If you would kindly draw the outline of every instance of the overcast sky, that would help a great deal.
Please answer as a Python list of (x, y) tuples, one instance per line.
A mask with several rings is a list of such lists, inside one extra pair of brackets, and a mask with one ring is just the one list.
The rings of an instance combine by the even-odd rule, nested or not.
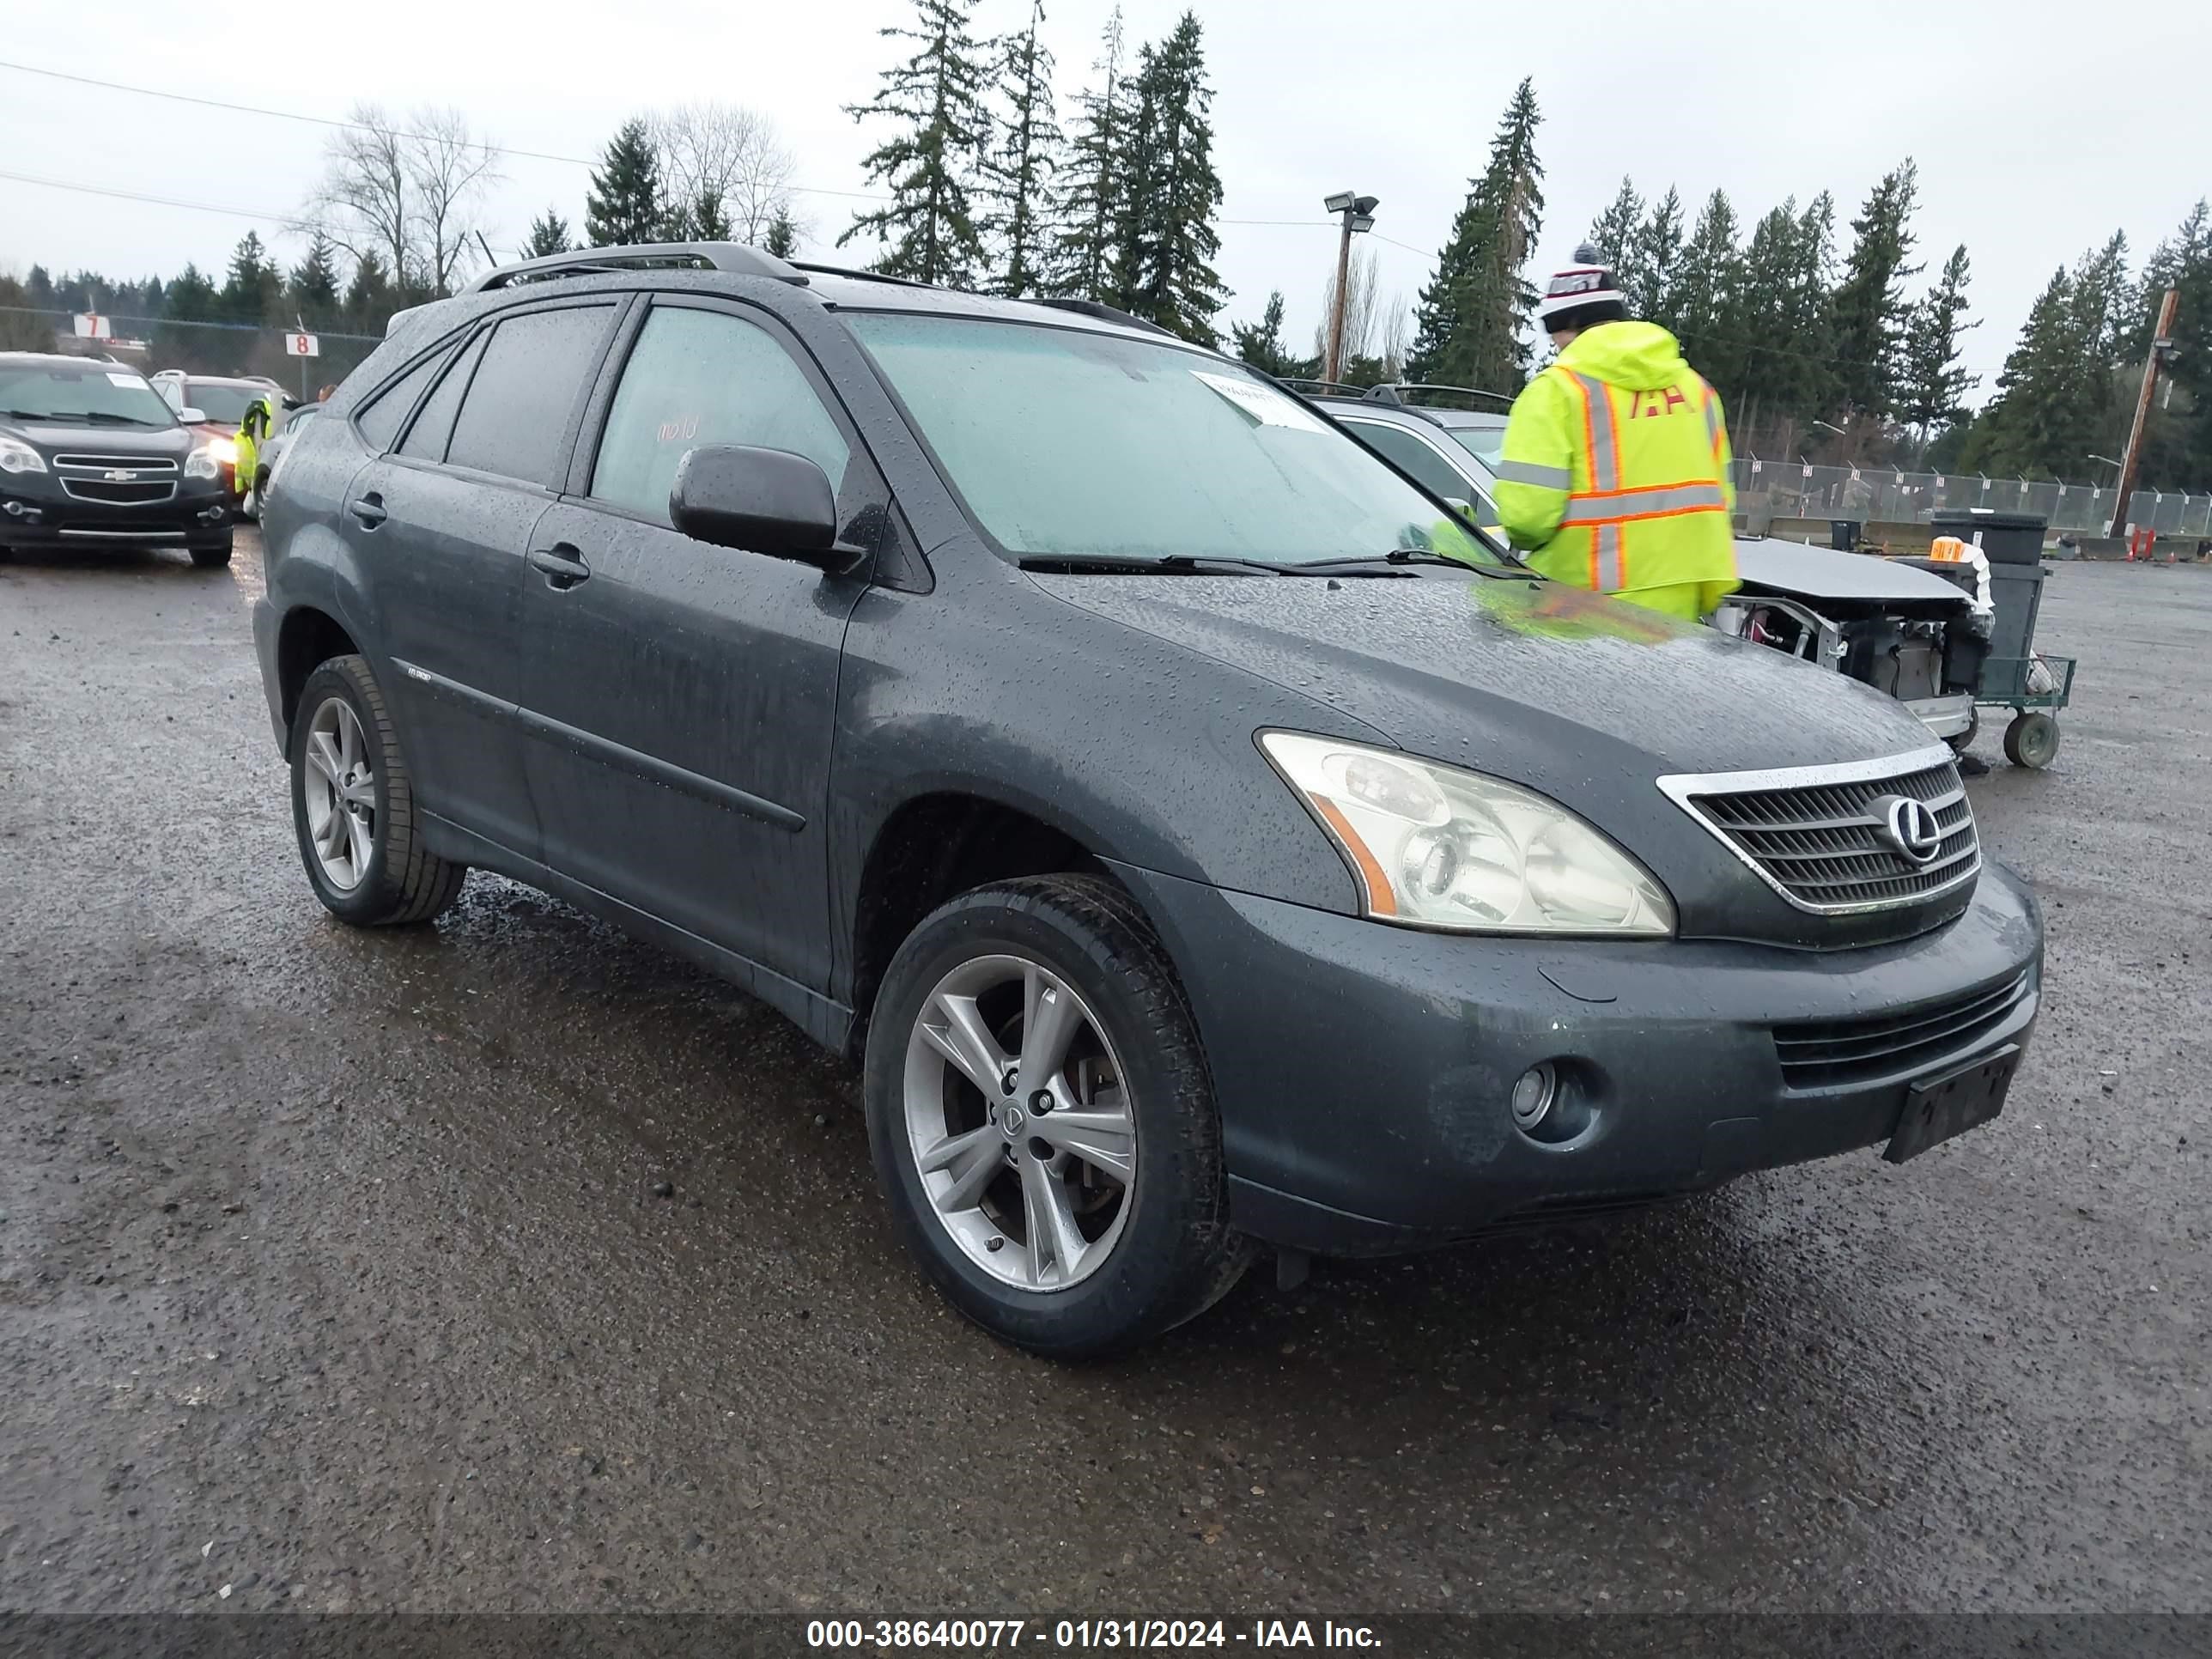
[[(1919, 250), (1935, 264), (1962, 240), (1973, 258), (1972, 366), (1993, 377), (2030, 302), (2055, 266), (2124, 228), (2138, 259), (2212, 186), (2212, 99), (2179, 88), (2160, 64), (2199, 75), (2212, 45), (2212, 9), (2189, 0), (2108, 0), (2093, 8), (2048, 0), (1873, 0), (1849, 8), (1611, 0), (1506, 6), (1478, 0), (1212, 0), (1201, 4), (1225, 203), (1221, 276), (1235, 292), (1222, 322), (1256, 316), (1272, 287), (1285, 291), (1294, 343), (1310, 337), (1334, 246), (1319, 199), (1342, 187), (1376, 194), (1382, 293), (1417, 294), (1514, 83), (1532, 75), (1546, 119), (1539, 139), (1547, 200), (1539, 267), (1561, 264), (1627, 171), (1648, 193), (1676, 185), (1692, 207), (1721, 186), (1747, 225), (1784, 197), (1833, 191), (1843, 230), (1870, 185), (1904, 155), (1920, 162)], [(281, 110), (335, 117), (356, 102), (456, 105), (499, 144), (588, 157), (628, 114), (707, 98), (746, 104), (769, 114), (799, 159), (797, 182), (824, 192), (866, 190), (859, 163), (872, 139), (838, 107), (866, 100), (902, 45), (875, 33), (910, 16), (909, 0), (813, 0), (799, 6), (679, 0), (611, 4), (434, 0), (226, 9), (117, 0), (88, 9), (12, 3), (0, 60)], [(81, 87), (0, 68), (0, 172), (281, 216), (298, 212), (319, 171), (324, 133), (312, 126)], [(294, 260), (301, 240), (266, 220), (106, 198), (0, 177), (0, 270), (97, 268), (114, 275), (174, 274), (188, 259), (216, 272), (250, 225)], [(490, 210), (492, 241), (503, 253), (548, 204), (580, 222), (585, 168), (510, 156)], [(1048, 13), (1065, 121), (1088, 74), (1110, 0), (1057, 0)], [(835, 193), (799, 195), (821, 258), (857, 204)], [(1131, 40), (1164, 35), (1182, 0), (1124, 0)], [(981, 0), (978, 33), (1015, 27), (1024, 0)]]

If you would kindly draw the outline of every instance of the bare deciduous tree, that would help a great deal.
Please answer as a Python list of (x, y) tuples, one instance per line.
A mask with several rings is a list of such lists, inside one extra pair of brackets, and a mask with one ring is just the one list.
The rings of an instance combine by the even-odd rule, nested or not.
[(474, 263), (471, 241), (479, 229), (483, 198), (500, 178), (492, 147), (471, 135), (465, 118), (457, 109), (419, 108), (404, 123), (392, 119), (378, 105), (357, 105), (326, 146), (325, 174), (309, 200), (313, 223), (357, 263), (370, 254), (406, 289), (443, 295)]
[(668, 200), (688, 208), (710, 191), (716, 195), (736, 240), (761, 243), (778, 216), (792, 217), (791, 182), (796, 162), (768, 117), (742, 106), (711, 100), (656, 112), (647, 118), (649, 133), (659, 156), (662, 186)]

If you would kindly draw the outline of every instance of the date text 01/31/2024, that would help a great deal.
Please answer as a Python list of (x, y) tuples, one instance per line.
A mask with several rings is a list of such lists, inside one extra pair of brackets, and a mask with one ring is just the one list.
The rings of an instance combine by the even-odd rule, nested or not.
[(1328, 1620), (1258, 1619), (1236, 1623), (1222, 1620), (1060, 1620), (1052, 1622), (1006, 1619), (886, 1620), (811, 1620), (805, 1631), (808, 1647), (823, 1650), (941, 1650), (974, 1651), (1044, 1644), (1055, 1650), (1172, 1650), (1242, 1646), (1261, 1649), (1317, 1648), (1377, 1650), (1382, 1645), (1379, 1634), (1368, 1626)]

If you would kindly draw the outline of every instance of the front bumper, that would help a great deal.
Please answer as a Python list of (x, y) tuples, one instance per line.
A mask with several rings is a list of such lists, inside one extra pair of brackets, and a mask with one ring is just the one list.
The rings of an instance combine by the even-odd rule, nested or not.
[(1975, 721), (1975, 700), (1972, 692), (1959, 692), (1917, 699), (1901, 699), (1902, 706), (1921, 721), (1932, 736), (1947, 740), (1969, 732)]
[[(1928, 934), (1889, 945), (1824, 952), (1716, 941), (1528, 941), (1425, 934), (1116, 866), (1115, 872), (1144, 902), (1182, 973), (1216, 1085), (1236, 1224), (1269, 1243), (1328, 1254), (1384, 1254), (1424, 1248), (1501, 1227), (1645, 1204), (1710, 1187), (1740, 1173), (1871, 1146), (1894, 1131), (1909, 1082), (2028, 1036), (2039, 1002), (2042, 930), (2036, 902), (2015, 875), (1990, 864), (1966, 913)], [(1516, 1079), (1547, 1060), (1563, 1079), (1562, 1123), (1581, 1127), (1564, 1143), (1544, 1144), (1516, 1128), (1509, 1104)], [(1826, 1074), (1798, 1065), (1786, 1079), (1774, 1029), (1816, 1024), (1856, 1060)], [(1895, 1066), (1852, 1031), (1911, 1023), (1924, 1013), (1939, 1036)], [(1934, 1012), (1964, 1002), (1996, 1011), (1951, 1042)]]
[(77, 500), (58, 495), (0, 492), (0, 547), (18, 550), (110, 546), (166, 546), (192, 548), (220, 546), (231, 539), (234, 515), (218, 482), (193, 481), (205, 488), (154, 503), (123, 504)]

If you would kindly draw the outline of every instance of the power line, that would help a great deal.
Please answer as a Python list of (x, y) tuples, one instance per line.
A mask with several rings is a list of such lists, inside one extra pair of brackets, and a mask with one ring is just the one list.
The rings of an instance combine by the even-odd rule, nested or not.
[(0, 179), (47, 188), (146, 204), (264, 221), (295, 229), (312, 228), (311, 222), (301, 217), (212, 204), (155, 194), (50, 179), (0, 169)]
[[(434, 137), (401, 129), (380, 129), (360, 122), (254, 106), (113, 82), (31, 64), (0, 60), (0, 69), (111, 91), (337, 130), (377, 133), (388, 131), (394, 137), (421, 140)], [(598, 163), (587, 158), (526, 149), (487, 141), (471, 146), (492, 154), (595, 168)], [(789, 184), (782, 187), (793, 192), (868, 200), (892, 199), (878, 193)]]
[[(143, 327), (150, 330), (188, 328), (264, 333), (292, 333), (296, 330), (264, 324), (251, 324), (210, 319), (179, 319), (173, 317), (143, 317), (103, 312), (99, 313), (112, 322)], [(66, 325), (72, 314), (66, 307), (49, 308), (0, 305), (0, 314), (31, 315)], [(319, 327), (309, 330), (319, 339), (332, 339), (379, 344), (386, 337), (349, 333)]]

